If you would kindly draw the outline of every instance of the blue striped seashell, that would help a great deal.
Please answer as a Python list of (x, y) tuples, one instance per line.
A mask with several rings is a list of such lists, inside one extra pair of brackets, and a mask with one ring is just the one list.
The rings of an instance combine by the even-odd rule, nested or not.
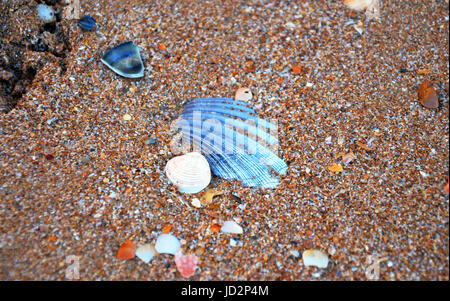
[(96, 22), (95, 19), (89, 16), (83, 16), (78, 22), (78, 24), (82, 30), (86, 31), (90, 31), (92, 29), (96, 26)]
[(259, 118), (256, 112), (245, 103), (226, 98), (205, 98), (203, 99), (195, 99), (187, 104), (175, 124), (183, 133), (183, 142), (191, 144), (205, 154), (213, 173), (221, 178), (241, 181), (245, 187), (275, 188), (278, 184), (278, 179), (271, 176), (271, 170), (279, 174), (286, 174), (287, 166), (284, 161), (272, 152), (267, 146), (273, 146), (278, 144), (278, 139), (268, 132), (276, 130), (276, 125)]
[(139, 49), (133, 42), (127, 42), (122, 44), (121, 44), (110, 50), (101, 58), (102, 62), (115, 72), (120, 75), (129, 78), (138, 78), (144, 76), (144, 68)]

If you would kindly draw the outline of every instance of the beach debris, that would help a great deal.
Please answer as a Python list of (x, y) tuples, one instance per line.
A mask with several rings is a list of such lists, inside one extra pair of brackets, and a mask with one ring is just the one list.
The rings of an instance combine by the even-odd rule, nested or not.
[(423, 106), (427, 108), (434, 109), (439, 107), (439, 102), (436, 91), (435, 90), (433, 86), (429, 81), (425, 80), (419, 87), (418, 96), (419, 101)]
[(39, 4), (38, 7), (38, 15), (41, 20), (45, 23), (52, 23), (56, 21), (56, 17), (55, 12), (52, 8), (44, 4)]
[(334, 164), (334, 165), (328, 167), (328, 171), (329, 170), (332, 172), (339, 173), (343, 171), (343, 169), (342, 165), (338, 164)]
[(123, 244), (121, 245), (119, 249), (117, 254), (117, 258), (123, 260), (128, 260), (134, 258), (136, 254), (136, 247), (132, 241), (128, 240)]
[(348, 153), (343, 155), (342, 157), (342, 161), (344, 164), (348, 164), (353, 161), (353, 160), (357, 158), (356, 157), (353, 153), (354, 152), (350, 152)]
[(238, 88), (235, 94), (234, 100), (239, 101), (249, 101), (251, 100), (253, 96), (251, 90), (248, 88)]
[(177, 186), (180, 192), (193, 194), (199, 192), (209, 185), (211, 178), (211, 172), (209, 164), (206, 158), (198, 152), (193, 152), (172, 158), (168, 161), (165, 170), (167, 176), (172, 183)]
[(88, 16), (83, 16), (78, 22), (78, 24), (83, 31), (89, 31), (93, 29), (96, 25), (96, 23), (95, 19), (90, 16), (86, 15)]
[(219, 232), (221, 228), (220, 225), (216, 224), (212, 224), (214, 225), (211, 225), (209, 229), (211, 233), (217, 233)]
[(168, 234), (161, 234), (157, 239), (154, 247), (157, 253), (162, 254), (170, 254), (175, 255), (179, 249), (180, 249), (181, 245), (180, 241), (174, 235)]
[(175, 261), (177, 269), (184, 278), (188, 278), (194, 275), (197, 268), (198, 261), (198, 257), (195, 255), (189, 254), (191, 255), (184, 255), (180, 252), (178, 252), (175, 256)]
[(169, 225), (171, 224), (167, 225), (163, 228), (162, 233), (165, 234), (169, 234), (171, 232), (173, 225)]
[(278, 184), (278, 179), (270, 174), (269, 167), (278, 174), (286, 174), (287, 166), (285, 162), (273, 153), (272, 149), (278, 145), (278, 141), (271, 133), (277, 130), (276, 125), (257, 117), (255, 112), (247, 103), (227, 98), (205, 98), (192, 100), (185, 107), (180, 117), (174, 122), (174, 126), (181, 130), (185, 147), (193, 146), (200, 149), (209, 163), (212, 172), (221, 178), (229, 180), (235, 179), (241, 181), (243, 185), (248, 187), (275, 188)]
[(131, 78), (138, 78), (144, 76), (144, 68), (139, 49), (133, 42), (127, 42), (119, 45), (108, 51), (101, 59), (103, 63), (116, 73), (124, 77)]
[(222, 224), (221, 231), (221, 232), (225, 233), (238, 234), (242, 234), (243, 232), (243, 231), (242, 227), (238, 225), (235, 221), (226, 221)]
[(217, 189), (207, 189), (203, 194), (200, 200), (201, 204), (203, 205), (207, 205), (211, 204), (215, 196), (223, 195), (223, 191), (215, 190)]
[(128, 114), (124, 114), (123, 116), (123, 120), (128, 121), (130, 121), (132, 118), (132, 116)]
[(298, 75), (303, 73), (305, 70), (305, 68), (301, 66), (295, 65), (292, 68), (292, 72), (294, 75)]
[(146, 263), (149, 263), (152, 258), (158, 254), (155, 249), (154, 245), (152, 244), (144, 244), (146, 245), (139, 246), (136, 251), (136, 257), (137, 257)]
[(369, 21), (373, 19), (379, 19), (380, 15), (379, 2), (379, 0), (344, 0), (344, 3), (350, 8), (354, 10), (361, 11), (365, 10), (365, 12), (366, 16)]
[(303, 262), (305, 266), (315, 266), (321, 268), (326, 268), (328, 265), (329, 260), (327, 254), (326, 254), (319, 250), (313, 249), (308, 249), (310, 250), (305, 250), (302, 254), (302, 256)]
[(194, 198), (193, 200), (192, 198), (191, 205), (196, 208), (201, 208), (202, 205), (199, 199), (198, 198)]

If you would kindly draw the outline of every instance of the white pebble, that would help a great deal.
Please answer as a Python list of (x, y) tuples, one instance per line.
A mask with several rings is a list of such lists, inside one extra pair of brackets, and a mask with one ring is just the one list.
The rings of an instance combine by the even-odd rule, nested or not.
[(44, 20), (44, 23), (51, 23), (55, 21), (56, 19), (55, 13), (53, 9), (50, 7), (44, 4), (39, 4), (38, 7), (38, 15), (43, 22)]
[(241, 234), (243, 233), (243, 229), (234, 221), (227, 221), (225, 222), (224, 222), (221, 228), (221, 232), (226, 233)]
[(161, 254), (170, 254), (175, 255), (181, 246), (181, 244), (179, 240), (174, 236), (170, 234), (161, 234), (157, 239), (156, 243), (155, 244), (155, 251)]
[(328, 256), (324, 253), (319, 250), (315, 250), (313, 249), (311, 250), (307, 250), (303, 252), (302, 256), (304, 265), (307, 266), (315, 266), (321, 268), (326, 268), (328, 265)]
[(199, 199), (198, 198), (194, 198), (191, 202), (192, 206), (196, 208), (201, 208), (201, 203)]

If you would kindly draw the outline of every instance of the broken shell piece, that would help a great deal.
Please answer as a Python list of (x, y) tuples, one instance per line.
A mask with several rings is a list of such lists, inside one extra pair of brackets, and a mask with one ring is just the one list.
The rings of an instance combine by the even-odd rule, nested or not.
[(157, 253), (153, 245), (151, 244), (146, 244), (137, 248), (136, 252), (136, 256), (140, 259), (146, 263), (150, 262), (150, 261), (153, 257), (157, 255)]
[(375, 0), (344, 0), (345, 3), (349, 8), (360, 11), (367, 9)]
[(326, 254), (319, 250), (310, 249), (303, 252), (302, 256), (304, 265), (307, 266), (315, 266), (321, 268), (326, 268), (328, 265), (328, 257)]
[(175, 261), (177, 269), (181, 274), (184, 278), (188, 278), (194, 275), (196, 270), (198, 261), (198, 257), (195, 255), (184, 255), (180, 252), (178, 252), (175, 256)]
[(172, 183), (178, 187), (180, 192), (187, 193), (197, 193), (208, 186), (211, 180), (211, 173), (208, 161), (204, 156), (197, 152), (193, 152), (181, 156), (175, 157), (169, 160), (165, 168), (166, 175)]
[(423, 106), (427, 108), (434, 109), (439, 107), (439, 102), (437, 94), (433, 86), (429, 81), (425, 80), (420, 86), (419, 88), (418, 97), (420, 102)]
[(228, 221), (224, 222), (220, 230), (224, 233), (241, 234), (243, 233), (243, 229), (234, 221)]
[(180, 241), (174, 236), (170, 234), (161, 234), (157, 239), (157, 240), (155, 244), (155, 249), (157, 253), (164, 254), (170, 254), (175, 255), (179, 249), (180, 249), (181, 245)]
[(237, 101), (248, 101), (252, 99), (252, 93), (250, 89), (248, 88), (240, 88), (236, 91), (235, 96), (235, 98), (233, 98)]
[(127, 42), (122, 44), (121, 44), (110, 50), (101, 58), (102, 62), (115, 72), (120, 75), (129, 78), (138, 78), (144, 76), (144, 68), (139, 49), (133, 42)]

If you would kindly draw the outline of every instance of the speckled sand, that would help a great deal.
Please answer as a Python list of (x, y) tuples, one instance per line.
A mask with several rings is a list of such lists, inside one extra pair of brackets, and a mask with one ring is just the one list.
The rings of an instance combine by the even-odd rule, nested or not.
[[(368, 21), (363, 12), (352, 12), (340, 1), (111, 1), (82, 1), (81, 15), (89, 14), (97, 20), (96, 32), (82, 32), (74, 20), (57, 21), (57, 31), (64, 33), (67, 44), (54, 48), (53, 53), (26, 51), (23, 61), (40, 62), (35, 76), (13, 110), (0, 115), (0, 280), (66, 280), (67, 256), (79, 256), (80, 280), (182, 280), (171, 254), (156, 256), (147, 264), (136, 258), (125, 262), (116, 258), (119, 246), (129, 239), (137, 245), (153, 242), (167, 225), (182, 242), (182, 250), (199, 256), (199, 267), (192, 280), (365, 280), (371, 256), (381, 259), (379, 279), (388, 280), (449, 280), (449, 200), (444, 188), (448, 181), (449, 159), (449, 40), (448, 1), (381, 1), (380, 21)], [(168, 147), (173, 135), (169, 124), (178, 116), (187, 100), (198, 97), (232, 97), (238, 87), (251, 87), (254, 97), (252, 101), (260, 117), (278, 121), (279, 154), (290, 166), (277, 189), (260, 190), (241, 187), (240, 182), (229, 182), (214, 178), (210, 186), (225, 191), (209, 207), (196, 208), (190, 205), (192, 199), (201, 195), (182, 195), (167, 179), (164, 172), (165, 163), (174, 156)], [(144, 79), (131, 80), (120, 77), (100, 62), (100, 57), (111, 47), (132, 40), (140, 47), (145, 67)], [(12, 34), (4, 43), (25, 37), (33, 27), (43, 27), (36, 17), (36, 1), (11, 1), (0, 18)], [(418, 86), (426, 79), (431, 81), (439, 96), (440, 109), (425, 109), (417, 100)], [(307, 249), (318, 249), (328, 254), (330, 261), (327, 269), (304, 266), (300, 255)], [(242, 227), (243, 234), (210, 233), (209, 227), (235, 218)], [(357, 157), (351, 164), (343, 164), (340, 155), (352, 151)], [(332, 173), (327, 167), (342, 163), (343, 173)], [(361, 19), (363, 32), (360, 36), (354, 27)], [(304, 68), (298, 75), (292, 71), (294, 65)], [(155, 144), (145, 145), (148, 138), (156, 139)], [(122, 119), (126, 113), (132, 117), (129, 122)]]

